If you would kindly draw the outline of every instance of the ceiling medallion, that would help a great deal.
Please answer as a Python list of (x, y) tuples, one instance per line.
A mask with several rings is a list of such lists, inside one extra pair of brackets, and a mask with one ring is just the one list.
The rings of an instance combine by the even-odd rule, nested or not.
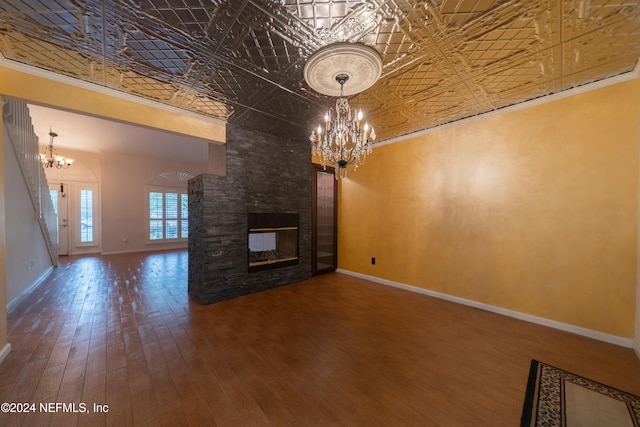
[[(320, 125), (309, 136), (314, 154), (320, 156), (322, 167), (331, 164), (335, 169), (336, 179), (347, 176), (347, 165), (354, 164), (355, 169), (364, 162), (365, 157), (372, 152), (372, 144), (376, 137), (374, 128), (365, 121), (363, 110), (350, 109), (346, 95), (358, 93), (372, 86), (380, 76), (382, 69), (382, 63), (379, 53), (374, 49), (360, 44), (338, 43), (326, 47), (315, 53), (305, 66), (304, 73), (307, 83), (315, 90), (326, 95), (339, 96), (334, 109), (329, 108), (324, 119), (324, 125)], [(339, 83), (339, 89), (335, 83)]]
[(313, 54), (307, 62), (304, 68), (304, 78), (311, 88), (322, 94), (332, 96), (339, 96), (342, 89), (335, 84), (338, 75), (346, 75), (350, 81), (344, 88), (344, 96), (354, 95), (371, 87), (378, 79), (382, 72), (382, 60), (379, 53), (372, 47), (361, 44), (341, 42), (323, 47)]

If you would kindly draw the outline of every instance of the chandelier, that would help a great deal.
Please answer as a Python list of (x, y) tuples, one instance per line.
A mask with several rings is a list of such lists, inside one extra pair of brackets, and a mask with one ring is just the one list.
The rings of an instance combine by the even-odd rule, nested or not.
[(45, 168), (50, 168), (65, 169), (69, 168), (74, 161), (74, 159), (68, 158), (54, 154), (57, 152), (53, 146), (53, 139), (59, 135), (50, 129), (49, 135), (50, 137), (50, 142), (46, 147), (43, 153), (40, 154), (41, 162)]
[[(347, 166), (353, 164), (355, 169), (364, 163), (365, 157), (372, 152), (372, 144), (376, 137), (375, 130), (363, 118), (363, 110), (351, 109), (347, 97), (365, 90), (375, 83), (382, 71), (382, 61), (378, 52), (370, 46), (354, 43), (341, 42), (323, 47), (312, 55), (305, 66), (304, 77), (310, 87), (323, 95), (338, 96), (334, 109), (330, 108), (325, 115), (323, 124), (314, 129), (309, 137), (314, 155), (319, 155), (324, 168), (328, 164), (334, 167), (336, 179), (347, 177)], [(348, 80), (350, 85), (344, 86)]]
[(362, 110), (351, 109), (347, 99), (344, 95), (344, 85), (348, 78), (347, 74), (338, 74), (335, 79), (340, 85), (340, 97), (336, 100), (335, 111), (328, 110), (324, 118), (324, 129), (321, 124), (312, 133), (309, 138), (312, 144), (313, 154), (320, 155), (322, 166), (326, 168), (327, 163), (332, 164), (335, 169), (336, 178), (347, 177), (347, 165), (354, 164), (355, 168), (364, 163), (365, 156), (372, 153), (372, 143), (376, 137), (374, 128), (365, 121), (363, 125), (363, 114)]

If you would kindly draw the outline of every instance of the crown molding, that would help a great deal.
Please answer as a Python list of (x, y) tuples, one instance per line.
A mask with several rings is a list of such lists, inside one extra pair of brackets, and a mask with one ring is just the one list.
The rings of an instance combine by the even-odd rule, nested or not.
[(570, 89), (565, 90), (534, 99), (473, 116), (433, 127), (397, 137), (392, 138), (373, 144), (373, 148), (395, 143), (433, 133), (445, 129), (472, 122), (497, 115), (520, 110), (540, 105), (565, 98), (635, 79), (640, 77), (640, 61), (638, 61), (632, 71), (612, 77)]
[(59, 74), (43, 69), (8, 59), (0, 52), (0, 66), (5, 68), (50, 80), (60, 83), (95, 92), (138, 104), (166, 111), (170, 113), (182, 115), (206, 122), (222, 126), (226, 125), (226, 121), (165, 104), (103, 86), (98, 84)]

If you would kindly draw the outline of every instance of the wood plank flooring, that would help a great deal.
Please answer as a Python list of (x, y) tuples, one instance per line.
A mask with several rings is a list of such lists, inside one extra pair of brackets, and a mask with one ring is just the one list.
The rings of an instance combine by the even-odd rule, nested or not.
[[(322, 275), (311, 280), (208, 306), (200, 305), (187, 295), (187, 252), (160, 253), (61, 258), (61, 264), (43, 283), (11, 310), (7, 318), (12, 351), (0, 366), (0, 402), (35, 403), (36, 412), (0, 414), (1, 426), (128, 426), (368, 426), (519, 426), (530, 361), (534, 358), (640, 396), (640, 361), (632, 350), (340, 274)], [(42, 412), (40, 404), (53, 403), (54, 412)], [(64, 413), (73, 405), (88, 412)], [(94, 405), (100, 405), (109, 412), (94, 412)], [(55, 403), (69, 405), (56, 410)]]

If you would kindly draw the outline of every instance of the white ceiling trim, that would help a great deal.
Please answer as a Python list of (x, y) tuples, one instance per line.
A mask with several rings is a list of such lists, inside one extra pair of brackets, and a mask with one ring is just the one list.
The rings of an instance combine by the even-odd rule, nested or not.
[(96, 92), (124, 100), (166, 111), (171, 113), (178, 114), (213, 124), (224, 126), (226, 122), (222, 120), (158, 102), (126, 93), (93, 83), (66, 76), (8, 59), (0, 52), (0, 66), (17, 71), (76, 87)]
[(423, 130), (382, 141), (378, 143), (373, 144), (373, 148), (395, 143), (429, 134), (460, 125), (472, 122), (497, 115), (520, 110), (540, 105), (579, 94), (588, 92), (609, 86), (638, 78), (640, 78), (640, 60), (631, 72), (618, 75), (613, 77), (555, 93), (538, 98), (470, 117)]

